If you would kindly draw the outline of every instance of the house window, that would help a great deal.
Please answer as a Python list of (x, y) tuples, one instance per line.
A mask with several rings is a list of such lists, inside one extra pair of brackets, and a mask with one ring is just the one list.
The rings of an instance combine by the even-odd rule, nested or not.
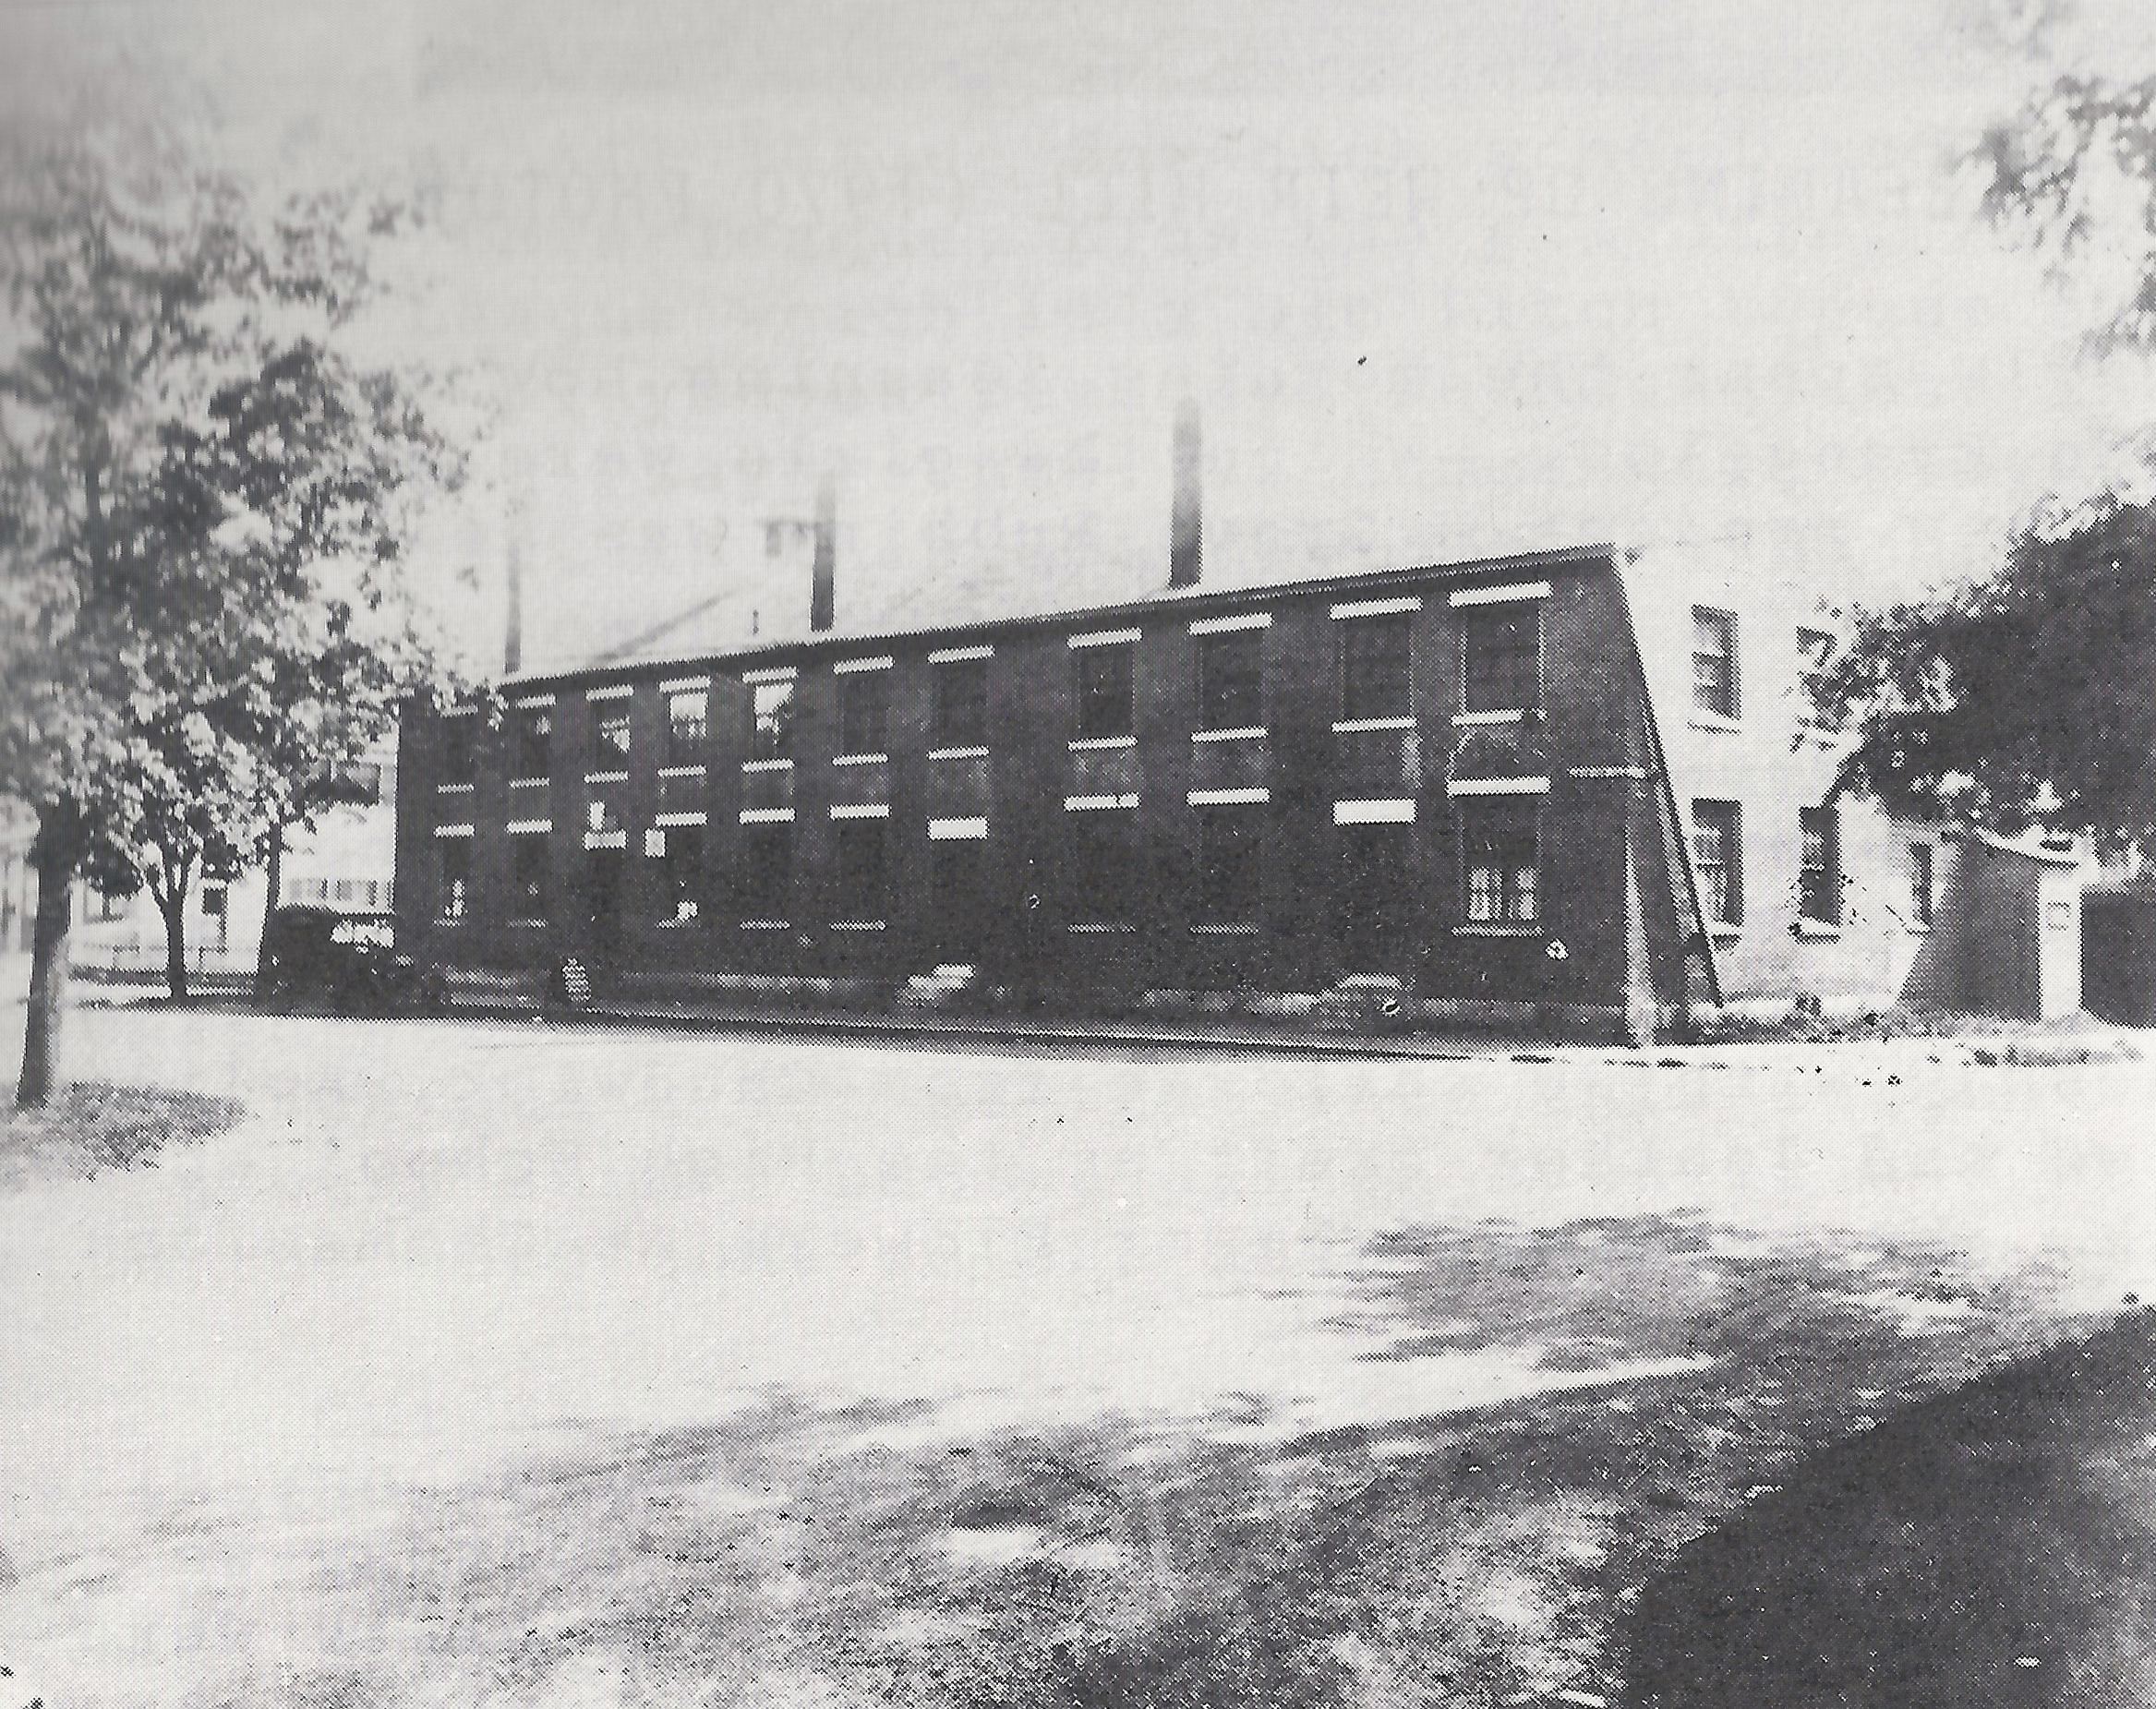
[(1841, 916), (1841, 885), (1837, 810), (1830, 804), (1800, 809), (1801, 860), (1799, 901), (1801, 918), (1818, 923), (1839, 924)]
[(765, 761), (791, 758), (794, 686), (791, 680), (756, 684), (753, 692), (752, 710), (751, 759)]
[(1692, 612), (1693, 632), (1693, 695), (1695, 710), (1733, 721), (1740, 714), (1735, 616), (1730, 612), (1695, 606)]
[(736, 899), (739, 915), (745, 921), (785, 921), (789, 914), (792, 869), (792, 825), (784, 823), (744, 824), (740, 830)]
[(835, 822), (832, 826), (835, 886), (833, 919), (840, 921), (865, 922), (884, 920), (889, 908), (886, 855), (888, 821), (881, 819), (855, 819)]
[(1464, 921), (1472, 925), (1529, 925), (1540, 919), (1538, 817), (1536, 808), (1511, 803), (1494, 803), (1463, 809), (1462, 818)]
[(1700, 800), (1692, 802), (1692, 844), (1695, 868), (1701, 889), (1701, 904), (1710, 924), (1735, 925), (1742, 922), (1743, 909), (1740, 803)]
[(464, 920), (469, 911), (472, 877), (473, 844), (471, 837), (437, 838), (436, 847), (439, 863), (437, 913), (444, 922)]
[(669, 826), (648, 833), (648, 839), (656, 840), (658, 856), (656, 913), (658, 921), (683, 924), (699, 919), (703, 910), (705, 833), (701, 824)]
[(438, 781), (440, 786), (461, 787), (472, 785), (476, 781), (477, 718), (473, 714), (446, 716), (440, 724), (440, 767)]
[(1468, 714), (1526, 711), (1539, 707), (1541, 652), (1539, 605), (1530, 603), (1496, 607), (1462, 615), (1463, 710)]
[(1259, 918), (1261, 900), (1261, 810), (1240, 807), (1208, 810), (1199, 814), (1198, 917), (1202, 923), (1221, 925), (1254, 923)]
[(512, 836), (511, 919), (518, 923), (543, 923), (548, 914), (548, 848), (546, 836), (525, 834)]
[(1125, 809), (1068, 814), (1070, 915), (1074, 923), (1092, 925), (1125, 925), (1134, 922), (1143, 883), (1135, 813)]
[(988, 659), (977, 658), (943, 662), (933, 666), (933, 743), (938, 749), (973, 748), (987, 745)]
[(1199, 728), (1209, 730), (1259, 728), (1265, 724), (1262, 669), (1263, 630), (1252, 629), (1198, 636)]
[(512, 778), (523, 780), (544, 779), (550, 776), (553, 710), (550, 705), (528, 705), (516, 708), (512, 714)]
[(1928, 927), (1933, 923), (1934, 893), (1933, 888), (1933, 851), (1931, 843), (1920, 842), (1909, 845), (1909, 874), (1912, 920), (1918, 926)]
[(839, 701), (840, 752), (849, 756), (881, 754), (885, 752), (890, 671), (878, 669), (849, 672), (836, 678)]
[(1135, 727), (1135, 645), (1127, 642), (1078, 648), (1072, 652), (1076, 709), (1075, 735), (1078, 740), (1099, 740), (1132, 737)]
[(667, 700), (666, 764), (670, 767), (686, 767), (702, 764), (706, 751), (708, 728), (708, 690), (702, 687), (670, 692)]
[(592, 704), (588, 772), (603, 774), (628, 770), (631, 748), (631, 716), (629, 704), (625, 698), (613, 698)]
[(216, 883), (205, 883), (200, 890), (200, 911), (205, 918), (223, 920), (227, 912), (228, 892), (226, 885)]
[(1344, 620), (1335, 625), (1340, 637), (1342, 669), (1341, 719), (1344, 720), (1403, 718), (1411, 716), (1410, 614), (1403, 612)]

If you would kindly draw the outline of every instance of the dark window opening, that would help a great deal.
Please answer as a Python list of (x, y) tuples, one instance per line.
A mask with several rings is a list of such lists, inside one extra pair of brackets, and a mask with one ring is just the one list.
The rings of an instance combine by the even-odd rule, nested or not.
[(512, 777), (521, 780), (544, 779), (550, 776), (553, 714), (551, 706), (524, 706), (513, 711), (512, 728)]
[(1739, 713), (1739, 701), (1735, 616), (1728, 612), (1697, 606), (1693, 609), (1693, 691), (1695, 709), (1726, 719), (1735, 719)]
[(1694, 864), (1701, 890), (1701, 906), (1710, 924), (1741, 924), (1743, 914), (1740, 804), (1733, 802), (1701, 800), (1692, 802)]
[(1535, 710), (1540, 704), (1540, 613), (1536, 605), (1526, 604), (1469, 612), (1463, 617), (1462, 638), (1463, 668), (1463, 708), (1468, 714)]
[(1254, 924), (1259, 920), (1261, 905), (1262, 809), (1229, 808), (1205, 811), (1199, 814), (1198, 916), (1200, 922), (1210, 924)]
[(970, 659), (946, 662), (933, 667), (933, 745), (941, 750), (986, 746), (988, 710), (988, 659)]
[(673, 692), (668, 698), (666, 764), (679, 767), (704, 764), (707, 743), (708, 727), (708, 690), (701, 688)]
[(445, 717), (441, 723), (440, 784), (451, 786), (473, 785), (476, 776), (476, 716), (469, 714)]
[(1839, 924), (1841, 917), (1841, 882), (1838, 840), (1838, 812), (1831, 804), (1800, 809), (1801, 856), (1799, 909), (1802, 919), (1818, 923)]
[(705, 834), (702, 825), (668, 826), (652, 834), (660, 840), (656, 906), (656, 917), (663, 921), (687, 924), (702, 916), (704, 893)]
[(466, 917), (470, 910), (473, 853), (473, 844), (470, 838), (439, 838), (437, 842), (438, 864), (437, 913), (445, 921), (460, 921)]
[(1134, 812), (1111, 810), (1066, 814), (1070, 835), (1068, 856), (1071, 917), (1074, 923), (1120, 925), (1136, 921), (1144, 881)]
[(1508, 803), (1465, 808), (1462, 814), (1463, 918), (1468, 924), (1526, 925), (1538, 921), (1541, 911), (1537, 810)]
[(1911, 907), (1914, 923), (1926, 927), (1932, 926), (1933, 912), (1933, 847), (1928, 843), (1914, 843), (1909, 846), (1909, 871)]
[(627, 771), (631, 753), (631, 714), (627, 699), (616, 698), (591, 703), (590, 749), (588, 769), (595, 774)]
[(1129, 737), (1135, 733), (1135, 647), (1128, 643), (1079, 648), (1073, 651), (1075, 699), (1075, 737), (1079, 740), (1102, 740)]
[(832, 825), (834, 885), (833, 919), (839, 921), (866, 922), (885, 920), (888, 909), (887, 848), (887, 821), (881, 819), (838, 821)]
[(932, 894), (937, 953), (954, 959), (968, 959), (986, 935), (989, 904), (989, 883), (985, 839), (953, 839), (932, 842)]
[(1411, 717), (1411, 613), (1397, 613), (1376, 617), (1341, 620), (1337, 623), (1342, 666), (1341, 717), (1344, 720)]
[(1263, 728), (1265, 722), (1262, 666), (1264, 631), (1249, 630), (1198, 636), (1199, 728), (1210, 731)]
[(840, 710), (840, 753), (850, 756), (885, 753), (890, 673), (886, 670), (848, 672), (837, 678)]
[(548, 848), (546, 836), (527, 834), (511, 837), (512, 860), (511, 920), (523, 923), (543, 922), (547, 919)]
[(752, 702), (751, 759), (767, 761), (790, 758), (794, 707), (794, 683), (788, 681), (754, 685)]
[(787, 824), (748, 824), (741, 827), (736, 894), (738, 912), (743, 920), (784, 921), (789, 917), (792, 868), (792, 826)]

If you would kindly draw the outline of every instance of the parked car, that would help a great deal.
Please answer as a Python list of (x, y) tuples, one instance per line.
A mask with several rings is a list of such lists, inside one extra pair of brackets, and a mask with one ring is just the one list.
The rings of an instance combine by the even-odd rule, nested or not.
[(259, 1002), (278, 1013), (319, 1003), (340, 1014), (382, 1014), (405, 1006), (443, 1007), (446, 991), (440, 972), (395, 950), (394, 916), (385, 912), (350, 912), (316, 906), (290, 905), (279, 908), (271, 917)]

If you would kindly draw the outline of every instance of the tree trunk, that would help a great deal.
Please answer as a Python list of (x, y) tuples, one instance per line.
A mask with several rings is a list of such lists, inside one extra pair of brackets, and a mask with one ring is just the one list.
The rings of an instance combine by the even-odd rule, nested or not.
[(253, 1001), (258, 1007), (262, 1005), (268, 990), (272, 945), (271, 923), (279, 905), (282, 878), (282, 859), (284, 849), (284, 824), (281, 818), (272, 824), (268, 847), (266, 868), (267, 895), (253, 984)]
[(31, 852), (31, 864), (37, 877), (37, 899), (33, 929), (31, 974), (27, 1013), (24, 1058), (17, 1093), (17, 1105), (27, 1109), (42, 1105), (60, 1085), (60, 1038), (66, 1002), (77, 862), (73, 847), (46, 816)]
[(166, 969), (169, 997), (175, 1004), (185, 1004), (189, 997), (186, 948), (186, 903), (188, 891), (184, 879), (177, 886), (168, 886), (155, 898), (164, 922), (166, 944)]

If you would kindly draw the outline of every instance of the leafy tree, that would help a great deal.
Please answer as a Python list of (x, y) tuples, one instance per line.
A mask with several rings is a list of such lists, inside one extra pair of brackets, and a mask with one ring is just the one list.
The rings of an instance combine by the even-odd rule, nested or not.
[(259, 847), (268, 826), (310, 812), (309, 779), (386, 729), (398, 697), (429, 681), (432, 663), (402, 563), (416, 502), (458, 475), (458, 461), (403, 378), (354, 360), (345, 332), (373, 294), (369, 245), (397, 233), (407, 211), (347, 193), (306, 196), (260, 217), (237, 180), (193, 162), (168, 137), (102, 127), (9, 137), (0, 169), (0, 267), (15, 324), (0, 385), (0, 788), (34, 812), (39, 901), (20, 1102), (40, 1102), (55, 1084), (73, 890), (78, 876), (150, 883), (171, 923), (204, 861), (234, 859)]
[(2156, 510), (2106, 494), (2069, 513), (2045, 515), (2020, 533), (1998, 572), (1927, 601), (1856, 613), (1852, 644), (1815, 675), (1811, 687), (1825, 723), (1855, 732), (1841, 778), (1899, 812), (1963, 820), (2012, 834), (2040, 821), (2095, 834), (2101, 844), (2156, 846)]

